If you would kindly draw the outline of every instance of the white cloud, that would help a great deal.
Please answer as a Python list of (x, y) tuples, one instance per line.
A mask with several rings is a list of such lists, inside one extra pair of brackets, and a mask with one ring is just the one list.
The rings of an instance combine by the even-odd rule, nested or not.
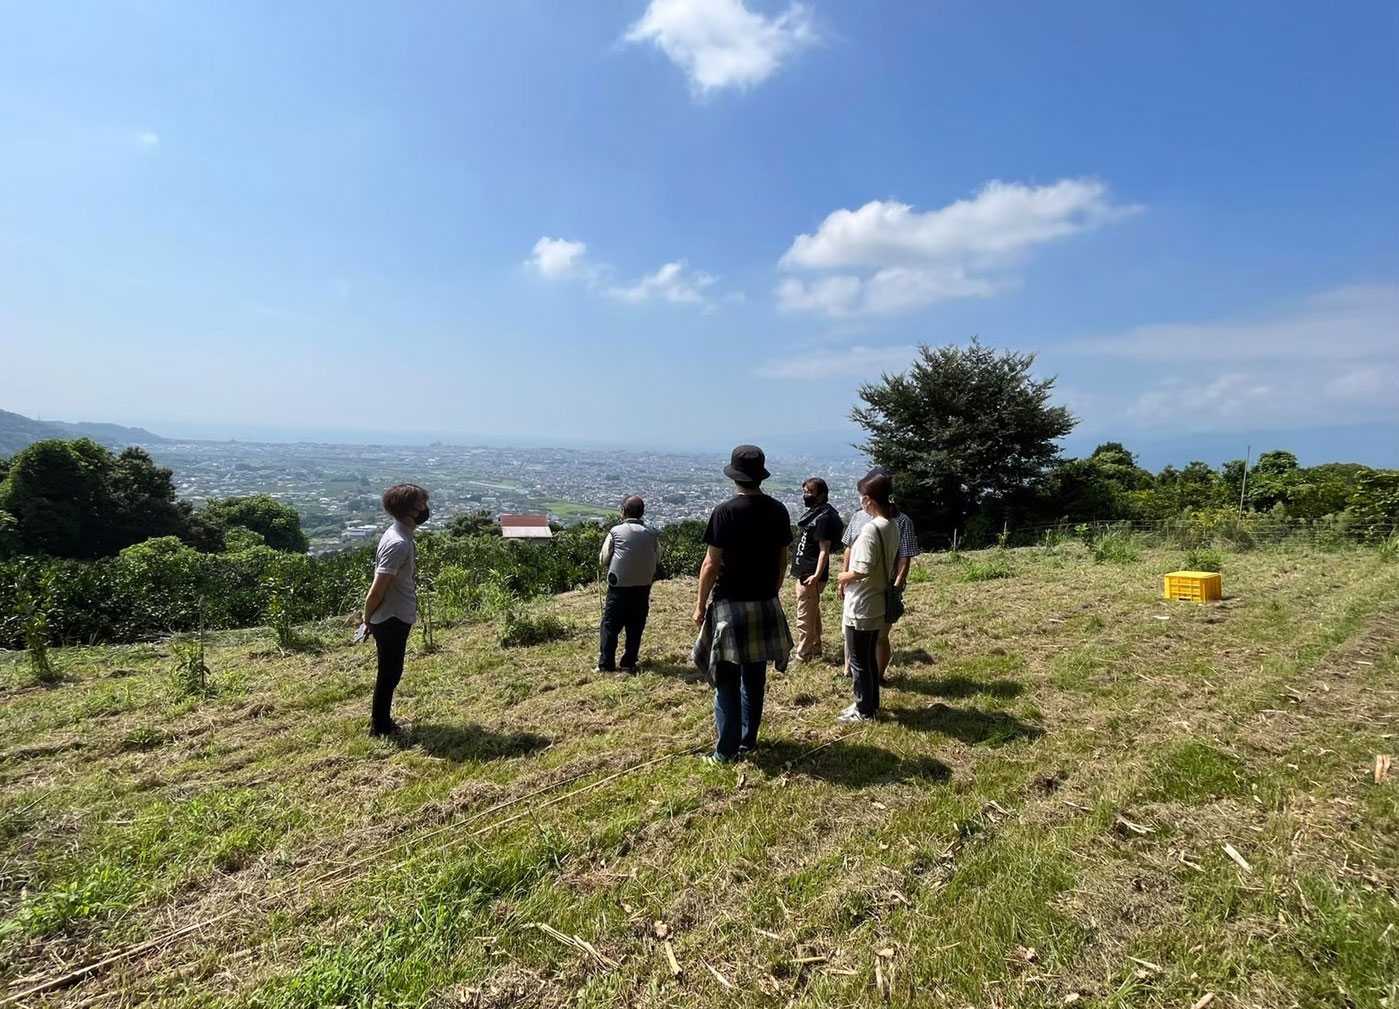
[(706, 291), (717, 282), (717, 278), (705, 273), (689, 270), (686, 263), (682, 260), (666, 263), (653, 273), (642, 277), (637, 283), (629, 287), (614, 287), (608, 289), (608, 294), (617, 299), (631, 303), (639, 303), (654, 299), (658, 299), (679, 304), (710, 304)]
[(1399, 357), (1399, 284), (1387, 285), (1351, 285), (1312, 296), (1298, 307), (1255, 320), (1155, 324), (1136, 327), (1116, 336), (1079, 341), (1074, 348), (1084, 352), (1143, 361), (1176, 362), (1282, 361), (1332, 361), (1376, 356)]
[(535, 244), (526, 265), (532, 268), (542, 276), (548, 278), (557, 278), (569, 275), (579, 269), (587, 248), (586, 243), (559, 238), (541, 237)]
[(820, 311), (832, 316), (843, 316), (851, 314), (858, 301), (862, 283), (859, 277), (839, 275), (808, 282), (797, 278), (787, 278), (781, 281), (776, 290), (779, 307), (785, 311)]
[(1381, 363), (1349, 368), (1336, 375), (1324, 384), (1322, 392), (1328, 399), (1355, 404), (1392, 405), (1399, 396), (1399, 363)]
[(794, 52), (817, 41), (809, 10), (802, 3), (792, 3), (783, 13), (770, 17), (750, 10), (742, 0), (651, 0), (642, 17), (627, 30), (625, 41), (636, 44), (651, 43), (661, 49), (670, 60), (687, 74), (694, 92), (699, 95), (726, 88), (747, 88), (765, 81)]
[(763, 377), (798, 380), (814, 380), (842, 376), (874, 378), (887, 371), (902, 371), (907, 369), (918, 351), (912, 346), (872, 347), (857, 345), (840, 350), (817, 350), (793, 354), (790, 358), (769, 362), (758, 369), (757, 373)]
[[(898, 201), (872, 201), (855, 210), (841, 209), (828, 215), (814, 234), (799, 234), (778, 263), (786, 271), (847, 271), (815, 282), (785, 281), (778, 288), (779, 305), (787, 310), (822, 311), (829, 315), (890, 314), (910, 311), (938, 301), (989, 296), (1009, 283), (1004, 272), (1034, 247), (1095, 228), (1137, 211), (1137, 207), (1112, 204), (1105, 185), (1092, 179), (1066, 179), (1040, 188), (992, 180), (974, 196), (935, 210), (921, 212)], [(848, 271), (869, 270), (865, 277)]]
[[(1316, 294), (1292, 308), (1248, 321), (1232, 320), (1140, 326), (1115, 337), (1081, 341), (1069, 349), (1103, 364), (1117, 359), (1119, 368), (1130, 368), (1096, 413), (1132, 420), (1144, 428), (1183, 430), (1242, 430), (1337, 425), (1399, 419), (1399, 285), (1355, 285)], [(1143, 389), (1132, 378), (1146, 374), (1152, 383)]]

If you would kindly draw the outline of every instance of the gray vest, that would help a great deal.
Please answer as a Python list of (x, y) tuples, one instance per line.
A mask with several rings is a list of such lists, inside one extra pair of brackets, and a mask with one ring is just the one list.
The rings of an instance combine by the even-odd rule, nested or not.
[(613, 544), (613, 551), (608, 570), (608, 584), (617, 587), (632, 587), (649, 585), (653, 583), (659, 556), (659, 539), (657, 533), (638, 521), (624, 521), (610, 530)]

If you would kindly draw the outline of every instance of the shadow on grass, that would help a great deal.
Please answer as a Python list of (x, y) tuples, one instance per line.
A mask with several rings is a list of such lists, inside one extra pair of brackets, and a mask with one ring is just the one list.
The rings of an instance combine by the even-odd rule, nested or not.
[(689, 684), (709, 683), (706, 675), (702, 673), (690, 662), (677, 662), (673, 661), (659, 662), (648, 661), (643, 658), (641, 662), (641, 672), (662, 676), (678, 678)]
[(475, 724), (459, 725), (430, 723), (417, 725), (397, 742), (400, 747), (420, 749), (433, 756), (458, 762), (491, 760), (500, 758), (525, 756), (549, 746), (553, 741), (537, 734), (525, 732), (498, 733)]
[(969, 745), (984, 744), (998, 746), (1019, 739), (1037, 739), (1045, 733), (1042, 728), (1003, 712), (987, 712), (969, 708), (956, 708), (939, 702), (924, 708), (889, 708), (889, 714), (901, 725), (912, 730), (937, 732), (957, 739)]
[(905, 650), (897, 650), (892, 653), (891, 665), (898, 666), (921, 665), (935, 665), (936, 659), (925, 647)]
[(759, 748), (747, 758), (750, 763), (774, 774), (787, 773), (821, 779), (842, 787), (855, 788), (915, 779), (937, 783), (949, 781), (952, 773), (949, 766), (936, 759), (924, 756), (905, 758), (887, 749), (866, 744), (840, 741), (813, 752), (809, 744), (780, 739), (760, 742)]
[(930, 680), (923, 680), (910, 677), (900, 677), (892, 682), (891, 689), (919, 694), (952, 698), (964, 698), (982, 694), (1000, 699), (1012, 699), (1024, 693), (1025, 685), (1018, 681), (1005, 679), (984, 681), (956, 675)]

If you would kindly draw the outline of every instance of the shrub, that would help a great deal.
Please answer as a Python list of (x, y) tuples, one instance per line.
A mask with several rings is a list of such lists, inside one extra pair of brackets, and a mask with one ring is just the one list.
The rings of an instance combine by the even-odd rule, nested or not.
[(983, 558), (966, 558), (963, 562), (963, 569), (960, 579), (965, 582), (976, 582), (1009, 578), (1014, 576), (1007, 551), (1003, 549), (998, 549)]
[(539, 612), (533, 613), (517, 607), (507, 611), (502, 622), (499, 643), (503, 648), (522, 647), (545, 643), (567, 637), (571, 631), (568, 626), (552, 614)]
[(1379, 542), (1378, 547), (1378, 553), (1382, 562), (1389, 563), (1399, 560), (1399, 530)]
[(697, 576), (708, 548), (703, 541), (706, 523), (698, 520), (687, 520), (667, 526), (660, 531), (660, 561), (662, 578)]
[(195, 640), (176, 642), (173, 646), (176, 662), (169, 675), (169, 684), (176, 699), (207, 697), (211, 692), (208, 676), (209, 670), (206, 662), (204, 637), (201, 633)]
[(1128, 529), (1114, 529), (1106, 532), (1094, 540), (1091, 546), (1094, 563), (1132, 563), (1140, 558), (1140, 547), (1137, 537)]
[(1186, 553), (1181, 567), (1185, 570), (1190, 570), (1219, 573), (1223, 571), (1223, 554), (1216, 549), (1200, 547), (1191, 550)]

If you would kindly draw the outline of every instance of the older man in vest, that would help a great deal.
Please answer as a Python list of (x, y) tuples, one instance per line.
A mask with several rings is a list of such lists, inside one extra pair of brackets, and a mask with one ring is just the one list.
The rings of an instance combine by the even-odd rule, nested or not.
[(625, 630), (626, 639), (620, 667), (623, 672), (635, 673), (637, 665), (641, 638), (649, 612), (649, 599), (659, 560), (659, 539), (657, 533), (643, 523), (644, 500), (634, 495), (625, 499), (622, 506), (622, 522), (611, 529), (605, 537), (599, 559), (601, 565), (606, 567), (608, 587), (600, 628), (600, 648), (597, 671), (612, 671), (616, 669), (616, 651), (620, 634)]

